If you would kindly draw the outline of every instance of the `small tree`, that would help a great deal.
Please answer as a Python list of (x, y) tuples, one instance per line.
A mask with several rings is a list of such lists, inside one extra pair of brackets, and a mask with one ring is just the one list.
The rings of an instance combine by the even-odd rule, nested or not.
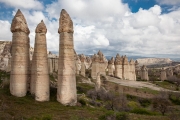
[(124, 94), (120, 94), (116, 95), (117, 94), (111, 93), (109, 92), (107, 96), (108, 96), (107, 99), (107, 101), (106, 108), (110, 110), (117, 111), (127, 111), (128, 109), (127, 103), (127, 99), (125, 95)]
[(160, 94), (154, 97), (153, 100), (153, 107), (156, 111), (157, 110), (162, 113), (163, 116), (168, 110), (168, 106), (170, 106), (170, 101), (168, 100), (168, 96), (166, 92), (162, 91), (161, 93), (160, 91)]
[(170, 76), (172, 77), (168, 77), (168, 81), (173, 82), (176, 86), (176, 90), (179, 90), (180, 84), (180, 78), (179, 78), (175, 76)]

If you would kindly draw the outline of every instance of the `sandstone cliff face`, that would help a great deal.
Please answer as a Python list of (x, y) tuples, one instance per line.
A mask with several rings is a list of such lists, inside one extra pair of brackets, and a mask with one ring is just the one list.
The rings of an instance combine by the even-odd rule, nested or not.
[(172, 63), (172, 60), (168, 58), (145, 58), (141, 59), (137, 59), (138, 62), (140, 66), (145, 65), (150, 65), (163, 64)]

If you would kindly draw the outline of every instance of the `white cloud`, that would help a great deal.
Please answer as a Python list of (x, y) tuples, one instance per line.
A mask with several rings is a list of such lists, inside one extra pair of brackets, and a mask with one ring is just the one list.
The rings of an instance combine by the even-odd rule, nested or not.
[(6, 4), (8, 6), (13, 7), (19, 9), (29, 9), (42, 10), (43, 8), (43, 4), (37, 0), (0, 0), (0, 2)]
[(0, 26), (1, 30), (0, 35), (0, 40), (12, 40), (12, 36), (10, 30), (11, 23), (10, 25), (9, 21), (4, 21), (0, 20)]
[[(34, 32), (37, 25), (42, 19), (44, 20), (48, 30), (47, 35), (47, 42), (48, 50), (53, 51), (58, 51), (59, 47), (59, 36), (58, 32), (60, 12), (62, 8), (66, 9), (73, 21), (74, 25), (74, 43), (77, 53), (93, 54), (99, 50), (104, 51), (105, 55), (110, 55), (112, 56), (118, 53), (123, 54), (140, 55), (165, 54), (179, 54), (180, 48), (180, 35), (179, 37), (180, 29), (180, 10), (176, 9), (177, 10), (167, 13), (161, 14), (161, 6), (156, 5), (147, 10), (141, 9), (136, 13), (131, 13), (127, 5), (122, 3), (118, 0), (105, 0), (93, 0), (89, 1), (81, 0), (76, 1), (72, 0), (60, 0), (48, 5), (45, 10), (46, 14), (41, 11), (33, 10), (30, 13), (28, 9), (22, 11), (26, 19), (31, 32), (30, 34), (31, 42), (32, 47), (34, 43), (35, 34)], [(10, 27), (10, 23), (7, 21), (0, 21), (0, 28), (7, 28), (0, 33), (0, 39), (11, 39)]]
[(180, 4), (180, 0), (156, 0), (157, 2), (163, 5), (175, 5)]

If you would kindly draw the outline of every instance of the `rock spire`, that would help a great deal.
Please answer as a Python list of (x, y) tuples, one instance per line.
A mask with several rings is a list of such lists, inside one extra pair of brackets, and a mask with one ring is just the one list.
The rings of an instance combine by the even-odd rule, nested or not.
[(13, 33), (12, 38), (12, 52), (11, 65), (10, 84), (10, 90), (11, 94), (18, 97), (22, 97), (26, 95), (27, 89), (28, 80), (29, 70), (29, 46), (30, 48), (29, 41), (30, 43), (29, 36), (28, 36), (30, 32), (28, 27), (24, 16), (20, 10), (18, 10), (12, 21), (11, 28), (11, 32)]
[(75, 60), (74, 56), (75, 56), (74, 50), (73, 35), (73, 23), (68, 13), (63, 9), (62, 10), (60, 15), (59, 24), (60, 25), (59, 28), (58, 32), (60, 35), (60, 44), (59, 55), (58, 70), (57, 93), (57, 100), (64, 105), (70, 105), (72, 106), (76, 104), (77, 100), (76, 83), (76, 79), (75, 75), (76, 71), (75, 64)]
[(47, 51), (46, 38), (46, 34), (47, 30), (45, 25), (43, 21), (41, 21), (37, 26), (35, 32), (36, 32), (35, 41), (34, 51), (31, 73), (32, 77), (31, 78), (31, 93), (33, 93), (34, 91), (35, 96), (35, 100), (40, 101), (49, 101), (49, 80), (48, 63)]

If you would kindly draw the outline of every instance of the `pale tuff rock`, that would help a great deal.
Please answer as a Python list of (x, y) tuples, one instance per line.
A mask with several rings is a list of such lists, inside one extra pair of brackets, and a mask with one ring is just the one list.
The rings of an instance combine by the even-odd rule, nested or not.
[(10, 66), (11, 60), (10, 62), (11, 57), (10, 50), (11, 50), (12, 42), (8, 41), (0, 41), (0, 68), (1, 70), (5, 70), (6, 72), (10, 72)]
[[(12, 42), (10, 41), (0, 41), (0, 70), (5, 70), (6, 72), (10, 72), (11, 70), (11, 60), (10, 62), (11, 58), (11, 52)], [(57, 72), (58, 68), (58, 56), (54, 54), (53, 54), (49, 51), (47, 51), (48, 55), (47, 53), (48, 57), (48, 65), (49, 71), (50, 73)], [(34, 48), (32, 47), (29, 48), (30, 60), (30, 64), (31, 64), (33, 56), (34, 50)]]
[(86, 67), (86, 69), (89, 69), (92, 63), (92, 61), (90, 57), (88, 56), (87, 55), (84, 63)]
[(11, 27), (11, 31), (12, 33), (17, 32), (23, 32), (27, 34), (31, 33), (30, 32), (28, 27), (27, 24), (26, 20), (24, 16), (20, 10), (18, 8), (18, 10), (12, 21)]
[(136, 80), (135, 64), (136, 63), (132, 60), (131, 59), (129, 63), (128, 61), (128, 57), (127, 59), (126, 54), (125, 56), (121, 56), (118, 54), (117, 53), (115, 60), (115, 77), (116, 77), (126, 80)]
[(59, 58), (58, 71), (57, 96), (57, 100), (64, 105), (75, 105), (77, 101), (76, 84), (76, 79), (75, 75), (76, 71), (75, 64), (75, 58), (73, 38), (73, 24), (71, 19), (68, 13), (63, 9), (62, 9), (59, 21), (60, 24), (58, 32), (60, 33), (60, 41)]
[(80, 55), (81, 65), (80, 74), (85, 77), (85, 72), (86, 68), (85, 63), (85, 59), (86, 57), (82, 54)]
[(29, 45), (29, 36), (28, 38), (29, 33), (30, 33), (25, 19), (23, 15), (20, 10), (18, 10), (12, 21), (11, 28), (11, 32), (13, 33), (12, 44), (12, 51), (11, 66), (10, 85), (10, 90), (11, 94), (18, 97), (22, 97), (26, 95), (27, 89), (28, 78), (29, 72)]
[(119, 54), (117, 54), (115, 60), (115, 77), (121, 78), (122, 80), (123, 76), (123, 55), (121, 58)]
[(167, 80), (166, 71), (163, 67), (161, 70), (161, 72), (160, 77), (161, 81)]
[(31, 78), (31, 89), (32, 95), (34, 91), (35, 96), (35, 100), (38, 101), (49, 101), (49, 87), (50, 85), (48, 67), (47, 49), (46, 40), (46, 34), (47, 30), (45, 25), (43, 21), (41, 21), (37, 26), (35, 32), (36, 30), (35, 43), (34, 51), (31, 73), (32, 77)]
[(141, 74), (140, 72), (141, 76), (140, 74), (142, 80), (149, 80), (148, 71), (148, 70), (144, 64), (141, 68), (141, 72), (140, 70)]
[(136, 82), (136, 75), (135, 68), (135, 64), (134, 60), (131, 59), (129, 63), (129, 80), (135, 80)]
[(81, 71), (81, 61), (78, 55), (76, 55), (76, 60), (75, 64), (76, 68), (76, 73), (78, 76), (80, 69)]
[(73, 33), (74, 32), (73, 27), (73, 23), (68, 13), (63, 9), (62, 8), (61, 15), (61, 16), (59, 20), (59, 26), (60, 24), (58, 31), (59, 34), (65, 32), (69, 33)]
[(135, 66), (138, 66), (139, 64), (137, 60), (135, 62)]
[(92, 58), (91, 75), (91, 76), (94, 80), (95, 78), (96, 80), (97, 74), (99, 71), (102, 75), (106, 75), (105, 69), (107, 68), (108, 63), (105, 57), (101, 51), (99, 51), (98, 54), (94, 54), (94, 56)]
[(113, 76), (114, 76), (114, 72), (113, 74), (114, 70), (114, 57), (112, 57), (111, 60), (108, 61), (108, 75)]
[(85, 77), (85, 73), (86, 67), (84, 63), (85, 62), (81, 62), (81, 70), (80, 71), (81, 75)]
[(123, 70), (123, 74), (122, 72), (123, 76), (123, 79), (130, 79), (129, 76), (129, 72), (130, 72), (128, 58), (127, 59), (126, 54), (123, 58), (123, 68), (122, 66)]
[(58, 70), (58, 57), (48, 57), (48, 69), (50, 74), (54, 73), (52, 72), (57, 72)]
[(97, 74), (95, 85), (95, 90), (98, 91), (100, 90), (101, 84), (100, 76), (101, 74), (99, 71)]
[(99, 71), (99, 61), (97, 53), (96, 55), (95, 53), (92, 60), (91, 72), (91, 76), (94, 80), (95, 78), (96, 80), (97, 74)]
[(142, 59), (137, 59), (138, 62), (140, 66), (145, 65), (149, 65), (162, 64), (172, 63), (172, 60), (168, 58), (140, 58)]
[(168, 68), (167, 70), (166, 68), (167, 77), (169, 77), (173, 76), (173, 69), (172, 68)]

